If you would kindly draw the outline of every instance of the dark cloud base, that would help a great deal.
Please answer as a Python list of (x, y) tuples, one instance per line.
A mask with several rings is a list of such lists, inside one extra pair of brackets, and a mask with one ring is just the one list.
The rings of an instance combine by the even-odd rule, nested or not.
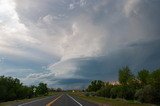
[(154, 41), (145, 43), (133, 44), (130, 45), (124, 49), (117, 51), (108, 56), (104, 56), (95, 58), (87, 58), (73, 59), (71, 60), (78, 64), (78, 70), (76, 70), (76, 75), (82, 76), (84, 78), (80, 79), (73, 78), (69, 79), (60, 79), (58, 82), (59, 85), (65, 85), (69, 87), (74, 85), (78, 85), (80, 84), (85, 86), (85, 85), (90, 83), (90, 81), (95, 80), (113, 81), (118, 80), (118, 72), (120, 68), (127, 66), (129, 66), (133, 73), (136, 74), (139, 70), (144, 69), (144, 68), (149, 70), (152, 71), (158, 68), (160, 68), (160, 40), (158, 40)]

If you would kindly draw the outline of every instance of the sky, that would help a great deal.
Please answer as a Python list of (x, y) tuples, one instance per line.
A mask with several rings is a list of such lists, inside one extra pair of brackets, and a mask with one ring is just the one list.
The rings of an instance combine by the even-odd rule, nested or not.
[(47, 83), (49, 87), (60, 87), (66, 89), (74, 89), (85, 88), (88, 83), (93, 80), (114, 81), (118, 80), (118, 70), (125, 66), (129, 66), (135, 75), (139, 70), (145, 68), (152, 71), (160, 67), (160, 0), (0, 0), (0, 75), (10, 76), (18, 78), (26, 85), (38, 84), (40, 82)]

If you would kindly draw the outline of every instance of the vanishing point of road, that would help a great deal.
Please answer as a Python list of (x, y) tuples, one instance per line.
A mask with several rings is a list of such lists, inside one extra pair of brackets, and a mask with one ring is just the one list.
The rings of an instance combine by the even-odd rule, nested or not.
[(76, 97), (74, 97), (68, 94), (61, 94), (61, 95), (46, 97), (48, 98), (39, 99), (24, 103), (16, 105), (13, 106), (98, 106), (97, 104), (91, 103), (87, 101), (80, 99)]

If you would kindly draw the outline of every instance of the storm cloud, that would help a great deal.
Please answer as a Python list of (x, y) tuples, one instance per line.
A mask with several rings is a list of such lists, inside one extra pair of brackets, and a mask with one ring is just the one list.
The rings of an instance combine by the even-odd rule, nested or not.
[(76, 88), (84, 88), (91, 80), (98, 79), (106, 81), (113, 81), (118, 79), (118, 69), (127, 65), (132, 69), (134, 73), (143, 68), (146, 68), (152, 70), (159, 68), (160, 64), (160, 22), (160, 1), (158, 0), (85, 0), (0, 0), (0, 75), (12, 76), (20, 78), (25, 84), (36, 84), (42, 81), (47, 83), (51, 87)]

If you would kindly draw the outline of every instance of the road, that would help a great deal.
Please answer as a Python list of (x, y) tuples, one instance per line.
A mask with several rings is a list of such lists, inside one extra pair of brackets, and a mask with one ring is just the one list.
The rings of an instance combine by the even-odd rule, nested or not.
[(79, 99), (76, 97), (70, 96), (72, 95), (64, 94), (60, 94), (62, 95), (53, 96), (41, 99), (31, 101), (26, 103), (19, 104), (16, 106), (98, 106), (97, 104), (91, 103), (87, 101), (80, 99)]
[(44, 98), (31, 101), (24, 103), (14, 104), (11, 106), (46, 106), (46, 104), (47, 104), (51, 101), (57, 98), (59, 96), (55, 95), (57, 96), (52, 96)]

